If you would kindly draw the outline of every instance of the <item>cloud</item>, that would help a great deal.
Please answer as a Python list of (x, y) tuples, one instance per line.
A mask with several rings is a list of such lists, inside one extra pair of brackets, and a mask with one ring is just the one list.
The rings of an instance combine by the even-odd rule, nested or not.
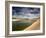
[(39, 8), (35, 8), (31, 9), (30, 7), (30, 9), (27, 7), (19, 7), (21, 8), (17, 7), (14, 7), (14, 9), (12, 9), (12, 14), (16, 16), (16, 17), (25, 18), (35, 18), (40, 16), (40, 9)]

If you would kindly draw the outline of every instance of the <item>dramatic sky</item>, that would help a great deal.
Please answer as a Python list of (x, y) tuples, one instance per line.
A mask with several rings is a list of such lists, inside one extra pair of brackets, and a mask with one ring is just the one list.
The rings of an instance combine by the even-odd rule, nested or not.
[(15, 16), (21, 18), (36, 18), (40, 16), (40, 8), (36, 8), (28, 7), (12, 7), (12, 16)]

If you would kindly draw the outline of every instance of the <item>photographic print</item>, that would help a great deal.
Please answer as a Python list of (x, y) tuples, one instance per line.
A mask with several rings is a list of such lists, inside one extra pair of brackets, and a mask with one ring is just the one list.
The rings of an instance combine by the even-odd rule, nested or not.
[[(31, 29), (28, 28), (29, 26), (31, 26), (32, 24), (34, 24), (34, 27), (35, 25), (40, 26), (40, 22), (37, 22), (37, 20), (40, 20), (40, 8), (36, 8), (36, 7), (14, 7), (14, 6), (12, 7), (12, 31), (22, 31), (22, 30), (25, 30), (26, 28), (28, 28), (27, 30), (28, 31), (28, 29), (29, 29), (29, 31), (31, 31)], [(37, 22), (36, 24), (33, 23)], [(38, 25), (37, 23), (39, 23)], [(34, 29), (36, 29), (34, 28)], [(33, 27), (32, 28), (33, 28)], [(36, 27), (37, 28), (37, 27)], [(33, 30), (33, 29), (32, 30)]]
[(40, 35), (44, 34), (44, 22), (43, 24), (44, 20), (43, 22), (44, 18), (43, 20), (44, 16), (43, 18), (44, 14), (44, 3), (35, 3), (23, 2), (6, 2), (6, 9), (5, 7), (6, 11), (6, 36), (27, 36), (34, 35), (38, 35), (42, 34)]

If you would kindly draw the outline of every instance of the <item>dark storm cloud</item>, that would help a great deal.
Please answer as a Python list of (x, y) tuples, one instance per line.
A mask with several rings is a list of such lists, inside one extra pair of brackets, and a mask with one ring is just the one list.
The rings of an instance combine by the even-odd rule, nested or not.
[(12, 15), (19, 15), (24, 14), (22, 15), (27, 14), (39, 14), (40, 12), (40, 8), (36, 8), (26, 7), (12, 7)]

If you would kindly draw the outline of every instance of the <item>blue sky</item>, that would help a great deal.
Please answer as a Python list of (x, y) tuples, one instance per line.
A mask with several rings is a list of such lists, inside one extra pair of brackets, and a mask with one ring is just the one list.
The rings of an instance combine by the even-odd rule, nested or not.
[(12, 16), (20, 17), (27, 18), (33, 18), (41, 16), (40, 15), (40, 8), (36, 8), (30, 7), (12, 7)]

